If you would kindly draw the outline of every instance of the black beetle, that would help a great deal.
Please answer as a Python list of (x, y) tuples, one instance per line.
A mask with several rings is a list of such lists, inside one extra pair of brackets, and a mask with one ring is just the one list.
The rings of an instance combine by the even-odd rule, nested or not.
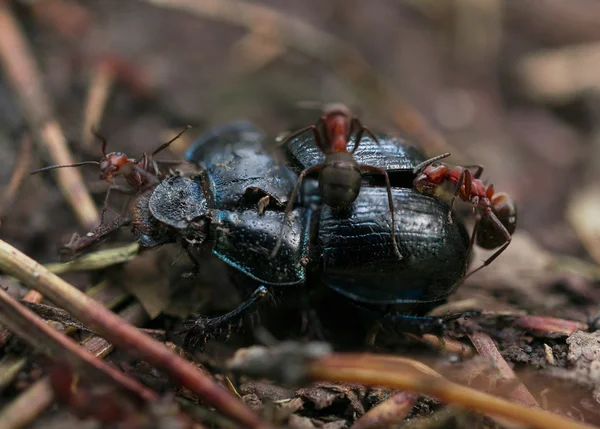
[(256, 303), (269, 287), (303, 285), (307, 280), (307, 273), (313, 273), (330, 288), (360, 306), (379, 312), (388, 322), (402, 326), (418, 325), (420, 330), (438, 329), (443, 321), (423, 316), (422, 312), (444, 301), (452, 292), (463, 276), (469, 241), (468, 233), (461, 222), (447, 223), (449, 206), (443, 201), (414, 191), (412, 169), (426, 158), (418, 150), (393, 137), (378, 134), (379, 142), (364, 138), (355, 154), (357, 161), (386, 170), (390, 178), (396, 218), (396, 240), (404, 258), (399, 261), (391, 245), (390, 222), (386, 190), (376, 175), (364, 174), (360, 193), (352, 206), (342, 210), (320, 207), (316, 179), (309, 176), (291, 213), (291, 224), (284, 234), (279, 252), (272, 259), (271, 251), (276, 244), (288, 199), (296, 181), (298, 172), (323, 161), (323, 155), (310, 134), (302, 134), (286, 143), (285, 148), (288, 164), (280, 162), (263, 146), (266, 136), (247, 121), (238, 121), (217, 128), (200, 137), (186, 153), (186, 160), (198, 165), (201, 173), (192, 177), (174, 175), (164, 180), (146, 197), (139, 198), (134, 211), (134, 233), (142, 246), (152, 247), (179, 239), (191, 245), (211, 243), (213, 253), (236, 270), (257, 282), (260, 286), (248, 301), (232, 312), (215, 319), (203, 319), (188, 325), (190, 338), (196, 335), (210, 336), (209, 330), (216, 331)]

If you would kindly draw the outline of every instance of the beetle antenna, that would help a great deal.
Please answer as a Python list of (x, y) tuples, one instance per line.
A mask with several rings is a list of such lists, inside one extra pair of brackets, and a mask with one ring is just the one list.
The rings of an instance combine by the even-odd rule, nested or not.
[(151, 156), (153, 157), (154, 156), (158, 153), (163, 150), (167, 147), (172, 143), (181, 137), (187, 130), (191, 128), (191, 126), (190, 125), (186, 125), (183, 129), (183, 130), (179, 132), (176, 136), (167, 142), (161, 145), (155, 150), (154, 151)]
[(97, 161), (81, 161), (83, 162), (79, 162), (70, 164), (55, 165), (46, 167), (30, 172), (31, 175), (46, 171), (60, 168), (73, 167), (78, 167), (84, 165), (90, 165), (92, 164), (97, 165), (101, 164)]
[(429, 165), (439, 160), (449, 157), (452, 153), (446, 153), (439, 155), (429, 159), (419, 164), (415, 167), (413, 169), (413, 174), (416, 174)]

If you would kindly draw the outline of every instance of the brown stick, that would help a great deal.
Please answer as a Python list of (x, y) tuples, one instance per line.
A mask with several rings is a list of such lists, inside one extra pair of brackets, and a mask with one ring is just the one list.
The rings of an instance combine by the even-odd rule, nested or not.
[(93, 127), (99, 127), (102, 120), (104, 110), (110, 95), (115, 79), (115, 70), (107, 61), (100, 61), (95, 64), (91, 74), (89, 88), (84, 110), (84, 118), (82, 130), (82, 138), (83, 146), (88, 147), (90, 146), (94, 138), (92, 131)]
[(265, 426), (263, 422), (248, 408), (225, 389), (188, 362), (119, 317), (42, 266), (0, 239), (0, 269), (22, 281), (29, 287), (40, 292), (53, 302), (67, 311), (91, 329), (117, 346), (165, 371), (179, 384), (185, 387), (197, 395), (205, 402), (213, 406), (226, 415), (246, 426), (256, 428)]
[(77, 345), (75, 341), (63, 334), (54, 330), (41, 318), (14, 299), (0, 287), (0, 321), (12, 331), (35, 348), (53, 358), (65, 359), (73, 365), (106, 377), (115, 383), (135, 394), (140, 398), (146, 401), (152, 401), (158, 399), (158, 394), (147, 388), (137, 381), (115, 369), (97, 358)]
[[(4, 69), (7, 79), (11, 84), (21, 106), (24, 115), (42, 150), (48, 151), (53, 164), (70, 164), (74, 161), (67, 147), (66, 140), (58, 123), (52, 113), (51, 104), (42, 85), (41, 74), (35, 63), (31, 50), (10, 9), (8, 2), (2, 1), (0, 5), (0, 60)], [(79, 169), (58, 169), (56, 173), (60, 189), (74, 211), (80, 223), (87, 228), (91, 229), (100, 223), (100, 218), (97, 210), (84, 184)]]
[[(0, 420), (1, 424), (12, 429), (20, 428), (30, 423), (53, 403), (55, 396), (47, 376), (36, 382), (23, 393), (4, 408), (0, 413)], [(112, 351), (113, 346), (105, 340), (97, 336), (93, 336), (83, 342), (82, 347), (98, 358), (102, 358)], [(143, 324), (148, 319), (147, 315), (143, 310), (140, 303), (136, 303), (119, 314), (131, 323), (137, 325)]]
[[(499, 372), (501, 377), (505, 380), (518, 380), (515, 374), (498, 350), (492, 339), (485, 333), (481, 331), (476, 331), (471, 333), (467, 333), (479, 355), (489, 358), (492, 360)], [(525, 386), (524, 384), (520, 383), (512, 390), (510, 396), (517, 402), (530, 407), (538, 406), (537, 402)]]

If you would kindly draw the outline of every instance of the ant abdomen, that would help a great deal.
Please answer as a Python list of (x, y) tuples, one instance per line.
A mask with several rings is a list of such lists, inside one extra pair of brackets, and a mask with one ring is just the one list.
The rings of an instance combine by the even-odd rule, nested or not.
[(346, 152), (335, 152), (328, 155), (319, 175), (319, 189), (323, 202), (333, 208), (341, 208), (349, 206), (355, 201), (359, 194), (362, 180), (362, 175), (359, 167), (352, 155)]
[[(491, 199), (492, 207), (493, 212), (511, 235), (513, 234), (516, 228), (517, 220), (517, 207), (513, 199), (507, 193), (500, 192), (493, 195)], [(489, 217), (483, 216), (477, 229), (476, 239), (477, 245), (488, 250), (496, 248), (506, 243), (506, 239), (503, 233), (495, 228)]]

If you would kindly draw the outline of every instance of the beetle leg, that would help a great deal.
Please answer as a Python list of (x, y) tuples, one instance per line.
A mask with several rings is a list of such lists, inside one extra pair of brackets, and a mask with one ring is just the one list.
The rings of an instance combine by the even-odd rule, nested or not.
[(185, 333), (184, 346), (191, 349), (202, 348), (202, 345), (198, 346), (201, 340), (204, 344), (210, 339), (216, 338), (223, 334), (229, 334), (232, 329), (234, 324), (239, 323), (244, 315), (250, 315), (257, 311), (258, 304), (268, 293), (268, 289), (261, 284), (252, 294), (249, 298), (232, 311), (217, 317), (208, 318), (206, 317), (200, 317), (186, 321), (184, 327), (179, 333)]
[(200, 270), (200, 264), (192, 252), (190, 247), (191, 247), (190, 243), (186, 240), (182, 240), (182, 245), (183, 249), (192, 263), (193, 265), (192, 271), (183, 274), (182, 277), (187, 278), (194, 277), (198, 275)]
[(441, 335), (446, 328), (447, 321), (444, 317), (422, 316), (416, 316), (399, 313), (388, 313), (383, 316), (380, 321), (381, 325), (384, 329), (388, 328), (397, 332), (417, 334), (415, 335), (432, 334)]
[(395, 235), (395, 220), (394, 207), (392, 195), (391, 190), (391, 186), (388, 174), (385, 170), (372, 166), (363, 165), (359, 167), (361, 171), (368, 171), (377, 173), (383, 175), (385, 179), (388, 198), (389, 210), (391, 217), (391, 238), (394, 252), (399, 260), (404, 259), (397, 245)]
[(301, 172), (299, 176), (294, 189), (290, 197), (284, 214), (284, 218), (281, 224), (280, 230), (276, 244), (274, 248), (269, 257), (272, 260), (277, 254), (282, 243), (283, 237), (284, 228), (287, 221), (295, 203), (296, 198), (300, 187), (305, 176), (312, 173), (319, 171), (323, 168), (323, 164), (319, 164), (308, 168)]
[(463, 195), (470, 195), (472, 188), (472, 175), (470, 171), (466, 169), (463, 169), (460, 176), (455, 188), (454, 195), (452, 199), (450, 204), (450, 208), (448, 214), (448, 222), (451, 226), (453, 223), (453, 219), (452, 215), (456, 199), (461, 195), (463, 184), (465, 188)]
[[(501, 248), (497, 250), (494, 254), (484, 261), (482, 265), (465, 276), (463, 280), (469, 277), (485, 267), (495, 260), (499, 256), (504, 252), (511, 242), (512, 238), (509, 232), (493, 212), (491, 209), (485, 210), (484, 216), (486, 216), (490, 219), (497, 230), (501, 232), (504, 236), (506, 240), (505, 244)], [(476, 228), (478, 225), (482, 215), (478, 215), (479, 219), (476, 223)], [(473, 247), (471, 243), (470, 248)], [(474, 237), (472, 237), (472, 242)], [(475, 235), (475, 229), (474, 232)]]
[(60, 248), (60, 252), (63, 256), (67, 256), (71, 257), (82, 251), (103, 241), (110, 235), (117, 231), (122, 227), (131, 223), (131, 220), (118, 216), (109, 224), (101, 223), (95, 228), (91, 230), (86, 234), (82, 236), (74, 234), (69, 242)]

